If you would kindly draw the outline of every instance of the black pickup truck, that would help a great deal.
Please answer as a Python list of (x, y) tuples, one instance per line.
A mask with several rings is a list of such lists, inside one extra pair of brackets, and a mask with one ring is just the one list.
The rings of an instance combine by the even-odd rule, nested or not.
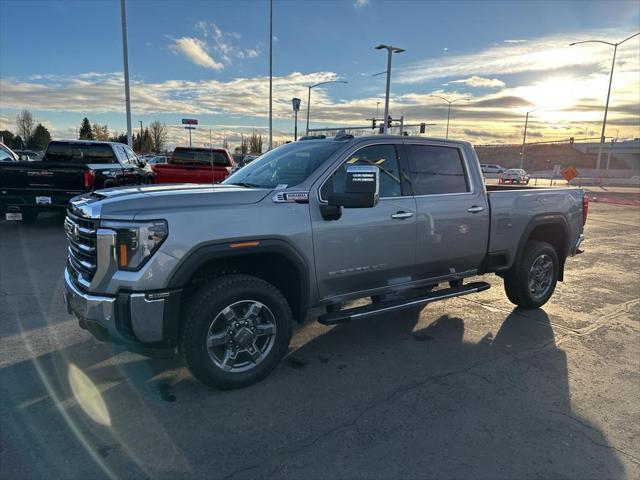
[(153, 171), (127, 145), (106, 141), (64, 140), (49, 143), (41, 162), (16, 161), (0, 163), (0, 212), (8, 220), (36, 221), (39, 211), (57, 209), (62, 210), (66, 208), (70, 199), (80, 194), (94, 190), (125, 185), (147, 184), (153, 182)]

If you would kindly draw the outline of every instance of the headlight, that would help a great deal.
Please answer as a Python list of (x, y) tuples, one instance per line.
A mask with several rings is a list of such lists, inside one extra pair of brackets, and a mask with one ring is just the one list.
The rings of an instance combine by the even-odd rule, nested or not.
[(168, 235), (168, 226), (166, 221), (161, 220), (141, 223), (133, 222), (103, 222), (100, 227), (113, 229), (117, 232), (116, 247), (116, 255), (118, 263), (119, 270), (138, 270), (145, 262), (150, 257), (156, 252)]

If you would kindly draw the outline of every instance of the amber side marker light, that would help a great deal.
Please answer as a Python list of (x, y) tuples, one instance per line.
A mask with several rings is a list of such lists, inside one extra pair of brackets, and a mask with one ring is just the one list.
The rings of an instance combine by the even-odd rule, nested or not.
[(229, 245), (230, 248), (237, 248), (252, 247), (259, 246), (260, 242), (261, 241), (249, 241), (245, 242), (241, 242), (231, 243)]
[(120, 262), (120, 267), (126, 267), (128, 262), (127, 255), (127, 246), (124, 244), (120, 244), (120, 256), (119, 258)]

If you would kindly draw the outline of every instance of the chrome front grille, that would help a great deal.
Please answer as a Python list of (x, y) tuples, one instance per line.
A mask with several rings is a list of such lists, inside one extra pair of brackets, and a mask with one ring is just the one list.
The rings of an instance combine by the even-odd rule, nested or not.
[(84, 287), (88, 288), (97, 270), (97, 221), (95, 220), (77, 216), (68, 209), (65, 221), (65, 231), (69, 244), (68, 250), (69, 254), (68, 261), (68, 267), (79, 284)]

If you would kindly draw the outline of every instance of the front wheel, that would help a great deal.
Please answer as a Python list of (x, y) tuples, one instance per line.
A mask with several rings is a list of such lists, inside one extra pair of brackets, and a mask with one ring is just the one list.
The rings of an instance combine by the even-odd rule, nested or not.
[(504, 277), (504, 286), (506, 294), (511, 302), (523, 308), (532, 309), (538, 308), (545, 304), (554, 292), (557, 282), (559, 270), (559, 261), (554, 247), (547, 242), (530, 240), (526, 243), (519, 264), (514, 266), (514, 270)]
[(259, 381), (272, 371), (287, 352), (290, 339), (293, 319), (288, 302), (276, 287), (261, 279), (247, 275), (234, 274), (220, 277), (210, 282), (197, 291), (190, 300), (185, 314), (180, 349), (192, 374), (204, 384), (221, 389), (231, 389), (243, 387)]

